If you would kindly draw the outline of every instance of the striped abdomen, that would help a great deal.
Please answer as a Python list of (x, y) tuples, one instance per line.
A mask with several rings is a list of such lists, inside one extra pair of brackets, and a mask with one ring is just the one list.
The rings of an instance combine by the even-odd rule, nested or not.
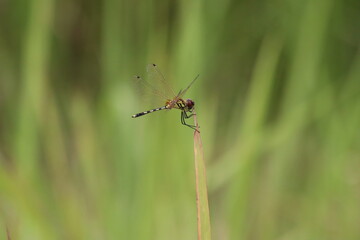
[(167, 107), (165, 106), (162, 107), (154, 109), (139, 113), (132, 115), (132, 118), (136, 118), (150, 113), (161, 110), (167, 109)]

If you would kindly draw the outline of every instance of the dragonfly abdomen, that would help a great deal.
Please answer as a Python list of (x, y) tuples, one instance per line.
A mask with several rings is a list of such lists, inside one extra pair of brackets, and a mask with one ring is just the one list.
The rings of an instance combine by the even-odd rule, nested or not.
[(150, 110), (143, 112), (142, 112), (132, 115), (132, 118), (136, 118), (150, 113), (161, 110), (167, 109), (167, 106), (164, 106), (162, 107)]

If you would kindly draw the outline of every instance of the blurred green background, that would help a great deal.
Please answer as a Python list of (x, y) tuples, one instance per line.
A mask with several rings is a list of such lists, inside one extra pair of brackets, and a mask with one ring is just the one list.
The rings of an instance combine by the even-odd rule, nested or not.
[(7, 239), (7, 233), (14, 239), (128, 239), (141, 240), (196, 239), (196, 213), (192, 130), (181, 125), (179, 111), (159, 112), (136, 119), (131, 119), (131, 114), (148, 110), (131, 82), (133, 74), (146, 77), (146, 64), (156, 62), (175, 90), (183, 88), (199, 73), (200, 77), (186, 96), (195, 100), (202, 135), (207, 166), (209, 195), (213, 239), (345, 240), (360, 239), (360, 0), (275, 0), (271, 1), (231, 0), (217, 1), (191, 0), (148, 0), (142, 1), (118, 0), (0, 0), (0, 239)]

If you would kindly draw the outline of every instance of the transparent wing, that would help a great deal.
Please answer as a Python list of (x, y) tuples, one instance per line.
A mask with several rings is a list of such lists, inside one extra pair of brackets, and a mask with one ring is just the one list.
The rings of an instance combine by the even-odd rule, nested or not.
[(161, 93), (161, 95), (165, 96), (167, 100), (168, 99), (173, 99), (176, 94), (169, 84), (168, 80), (167, 82), (165, 78), (165, 77), (159, 69), (157, 65), (155, 64), (149, 64), (147, 67), (148, 77), (148, 81), (152, 84), (157, 87), (157, 91)]
[(168, 99), (167, 96), (165, 96), (163, 92), (160, 91), (155, 87), (141, 77), (139, 76), (134, 76), (133, 78), (141, 95), (149, 95), (149, 93), (150, 93), (159, 97), (163, 100), (167, 100)]
[(184, 90), (180, 91), (178, 95), (177, 96), (178, 98), (182, 98), (185, 94), (190, 88), (197, 79), (198, 79), (199, 75), (198, 74), (195, 78)]

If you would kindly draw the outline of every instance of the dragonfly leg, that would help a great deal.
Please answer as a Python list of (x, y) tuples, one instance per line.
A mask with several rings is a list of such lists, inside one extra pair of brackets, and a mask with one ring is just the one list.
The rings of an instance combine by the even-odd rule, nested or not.
[(187, 115), (186, 111), (183, 111), (184, 115), (185, 118), (189, 118), (193, 116), (194, 115), (196, 115), (192, 113), (189, 115)]
[(184, 125), (189, 127), (194, 130), (198, 131), (196, 128), (196, 126), (187, 124), (185, 120), (185, 119), (189, 118), (194, 114), (188, 115), (187, 115), (185, 111), (182, 111), (181, 114), (181, 123)]
[[(192, 113), (189, 115), (187, 115), (186, 111), (183, 111), (184, 116), (184, 120), (185, 122), (185, 117), (187, 119), (197, 114), (193, 113), (191, 112), (193, 111), (189, 111)], [(201, 127), (199, 126), (198, 126), (199, 128)], [(196, 127), (195, 125), (194, 127)]]

